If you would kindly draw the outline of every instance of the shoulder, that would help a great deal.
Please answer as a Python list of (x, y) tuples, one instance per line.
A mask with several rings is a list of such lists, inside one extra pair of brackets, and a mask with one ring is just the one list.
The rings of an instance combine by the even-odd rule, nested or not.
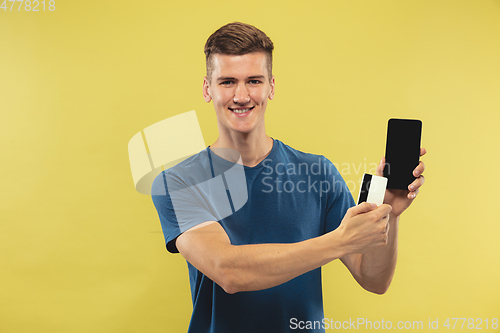
[(167, 186), (170, 188), (180, 186), (184, 188), (188, 185), (196, 184), (204, 180), (210, 172), (210, 165), (207, 148), (198, 153), (187, 158), (175, 165), (159, 173), (155, 178), (152, 185), (152, 194), (165, 194), (165, 190)]
[(278, 146), (279, 151), (278, 155), (278, 159), (282, 161), (286, 161), (288, 163), (301, 163), (306, 164), (311, 166), (321, 166), (323, 170), (337, 174), (338, 172), (334, 164), (327, 158), (323, 155), (308, 153), (294, 148), (276, 139)]
[(315, 154), (309, 153), (293, 148), (290, 146), (278, 140), (275, 140), (278, 146), (279, 152), (282, 156), (285, 156), (289, 158), (289, 159), (293, 159), (313, 162), (314, 161), (318, 162), (318, 159), (322, 159), (326, 158), (322, 155)]

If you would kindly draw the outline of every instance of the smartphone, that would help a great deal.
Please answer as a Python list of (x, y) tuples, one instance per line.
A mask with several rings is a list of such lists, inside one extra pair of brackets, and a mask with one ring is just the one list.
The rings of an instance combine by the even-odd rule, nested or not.
[(419, 165), (422, 123), (420, 120), (408, 119), (393, 119), (388, 120), (385, 160), (386, 158), (386, 164), (384, 170), (384, 177), (388, 178), (387, 189), (399, 189), (408, 190), (408, 186), (414, 181), (413, 170)]

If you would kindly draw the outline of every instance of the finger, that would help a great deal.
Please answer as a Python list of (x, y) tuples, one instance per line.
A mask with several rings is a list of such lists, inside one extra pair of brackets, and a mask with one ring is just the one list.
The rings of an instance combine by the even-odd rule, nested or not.
[(417, 189), (417, 190), (409, 192), (407, 196), (407, 198), (411, 200), (415, 199), (418, 193), (419, 193), (419, 189)]
[(379, 165), (377, 166), (376, 173), (377, 176), (383, 176), (383, 171), (385, 167), (385, 157), (381, 157), (383, 158), (381, 159)]
[(390, 228), (390, 224), (389, 226), (388, 220), (385, 227), (384, 231), (383, 229), (383, 234), (389, 233), (388, 232)]
[(373, 210), (377, 208), (377, 205), (373, 203), (364, 202), (356, 206), (352, 207), (348, 210), (348, 212), (352, 217), (361, 214), (366, 213)]
[(425, 177), (422, 175), (419, 177), (408, 186), (409, 191), (413, 191), (417, 190), (423, 185), (425, 181)]
[(387, 204), (383, 204), (379, 206), (378, 205), (377, 212), (380, 214), (381, 218), (382, 218), (389, 215), (389, 214), (392, 210), (392, 206), (391, 206)]
[(423, 161), (420, 161), (418, 166), (414, 169), (413, 174), (415, 177), (419, 177), (425, 170), (425, 165)]
[(427, 152), (425, 148), (420, 148), (420, 156), (424, 156)]

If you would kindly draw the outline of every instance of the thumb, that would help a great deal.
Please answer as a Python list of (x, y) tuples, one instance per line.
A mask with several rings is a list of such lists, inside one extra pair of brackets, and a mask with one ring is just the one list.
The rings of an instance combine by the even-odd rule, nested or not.
[(385, 167), (385, 157), (381, 157), (383, 158), (381, 159), (379, 165), (377, 166), (376, 173), (377, 176), (381, 176), (382, 178), (383, 174), (383, 171)]
[(366, 213), (373, 210), (377, 208), (377, 205), (373, 203), (370, 203), (364, 202), (356, 206), (352, 207), (348, 210), (350, 217), (353, 217), (360, 214)]

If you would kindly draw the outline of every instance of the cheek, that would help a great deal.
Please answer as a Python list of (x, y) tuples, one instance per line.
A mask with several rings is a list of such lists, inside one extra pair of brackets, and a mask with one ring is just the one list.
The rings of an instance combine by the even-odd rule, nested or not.
[(229, 103), (231, 100), (231, 94), (227, 91), (219, 91), (213, 99), (217, 105), (218, 104), (221, 105)]
[(269, 97), (270, 92), (266, 90), (267, 91), (264, 91), (260, 90), (262, 91), (257, 91), (252, 94), (251, 93), (251, 98), (256, 102), (260, 104), (265, 103), (267, 100), (268, 95)]

